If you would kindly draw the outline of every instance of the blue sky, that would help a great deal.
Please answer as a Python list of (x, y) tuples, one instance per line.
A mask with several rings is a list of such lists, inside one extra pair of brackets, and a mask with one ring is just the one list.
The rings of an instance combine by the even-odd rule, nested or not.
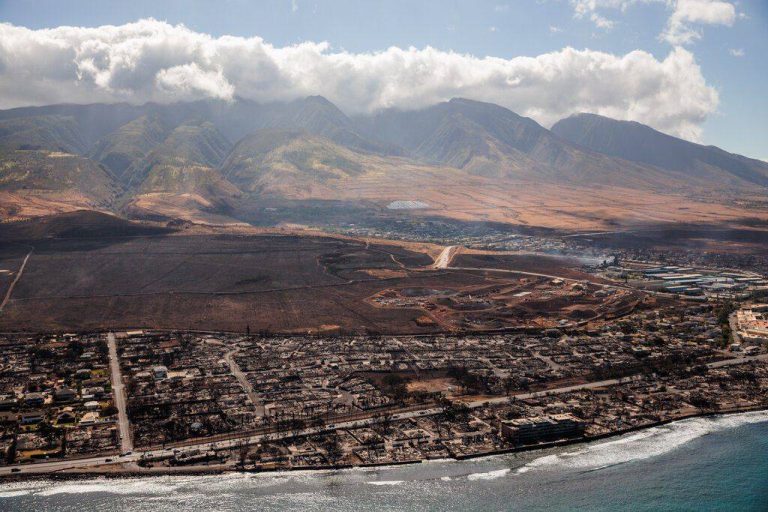
[[(356, 54), (386, 50), (391, 47), (424, 49), (427, 45), (440, 50), (507, 59), (523, 56), (533, 57), (571, 47), (580, 50), (588, 49), (620, 56), (639, 49), (662, 61), (675, 46), (661, 37), (675, 9), (671, 4), (659, 1), (599, 0), (592, 4), (584, 0), (547, 0), (475, 1), (403, 1), (371, 2), (340, 0), (271, 0), (260, 2), (233, 0), (217, 2), (166, 0), (162, 2), (139, 0), (124, 2), (66, 1), (25, 1), (1, 0), (0, 21), (31, 29), (54, 28), (63, 25), (93, 27), (109, 24), (119, 25), (150, 17), (173, 24), (183, 24), (193, 31), (217, 37), (229, 35), (246, 37), (259, 36), (272, 45), (282, 47), (308, 41), (329, 43), (332, 51), (344, 51)], [(702, 124), (701, 141), (754, 157), (768, 159), (768, 6), (765, 0), (744, 0), (731, 3), (737, 15), (730, 23), (692, 22), (688, 25), (702, 35), (699, 39), (680, 45), (693, 54), (707, 85), (717, 91), (719, 103)], [(587, 5), (581, 15), (577, 8), (580, 1)], [(613, 26), (598, 26), (600, 18)]]

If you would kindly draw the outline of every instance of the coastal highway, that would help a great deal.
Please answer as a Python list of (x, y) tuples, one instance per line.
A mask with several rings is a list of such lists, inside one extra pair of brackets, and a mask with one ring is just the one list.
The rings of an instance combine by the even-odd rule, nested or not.
[[(53, 461), (3, 467), (0, 468), (0, 477), (5, 475), (18, 474), (28, 475), (31, 474), (44, 474), (55, 473), (59, 471), (68, 470), (79, 468), (87, 468), (107, 464), (115, 464), (125, 462), (130, 462), (129, 457), (122, 457), (106, 455), (102, 456), (76, 459)], [(12, 469), (19, 469), (22, 471), (14, 473)], [(112, 462), (104, 462), (108, 460)]]
[[(185, 451), (197, 449), (203, 450), (212, 449), (235, 449), (245, 444), (253, 444), (265, 440), (275, 440), (294, 437), (294, 432), (289, 431), (263, 434), (217, 442), (204, 442), (194, 445), (187, 446), (176, 450)], [(299, 431), (299, 435), (309, 435), (332, 431), (340, 429), (361, 427), (383, 422), (385, 418), (379, 417), (372, 417), (353, 421), (339, 422), (327, 425), (306, 428)], [(389, 417), (390, 421), (407, 419), (438, 414), (443, 411), (442, 406), (393, 414)], [(143, 452), (147, 458), (172, 455), (175, 450), (172, 449)], [(131, 459), (138, 460), (141, 454), (134, 454)]]
[[(37, 474), (125, 463), (136, 463), (143, 457), (149, 458), (173, 455), (174, 449), (168, 449), (139, 452), (120, 457), (116, 456), (112, 457), (107, 456), (0, 467), (0, 475), (10, 475), (15, 468), (18, 474)], [(490, 404), (508, 402), (510, 398), (519, 399), (532, 398), (549, 394), (560, 394), (580, 390), (606, 387), (628, 382), (638, 379), (639, 375), (617, 379), (610, 379), (534, 392), (472, 401), (467, 403), (468, 407), (475, 408)], [(254, 435), (222, 441), (202, 441), (196, 444), (185, 446), (179, 450), (235, 449), (244, 444), (252, 444), (267, 440), (275, 440), (294, 436), (294, 431)], [(351, 421), (339, 422), (334, 424), (307, 428), (299, 431), (298, 435), (310, 435), (339, 429), (360, 427), (386, 421), (381, 416)], [(753, 361), (768, 361), (768, 353), (755, 356), (742, 356), (730, 359), (708, 363), (707, 367), (714, 368), (743, 364)], [(432, 407), (423, 409), (397, 413), (390, 416), (390, 420), (399, 420), (434, 415), (443, 412), (443, 407)]]
[[(263, 434), (222, 441), (211, 442), (207, 441), (177, 449), (164, 449), (132, 453), (122, 456), (105, 456), (19, 465), (0, 467), (0, 476), (14, 474), (36, 474), (53, 473), (61, 471), (139, 462), (143, 457), (150, 458), (158, 458), (172, 456), (175, 451), (181, 451), (219, 449), (236, 449), (245, 444), (253, 444), (266, 440), (276, 440), (295, 436), (293, 431)], [(341, 429), (361, 427), (384, 421), (382, 417), (372, 417), (365, 419), (337, 423), (329, 425), (308, 428), (298, 431), (299, 435), (309, 435)], [(431, 408), (394, 414), (389, 418), (393, 420), (400, 420), (437, 414), (444, 410), (439, 407)], [(14, 469), (21, 470), (14, 473)]]

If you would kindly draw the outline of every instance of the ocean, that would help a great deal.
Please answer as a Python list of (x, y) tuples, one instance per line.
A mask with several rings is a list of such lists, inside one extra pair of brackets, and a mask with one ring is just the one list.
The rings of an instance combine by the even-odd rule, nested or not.
[(433, 461), (413, 465), (331, 471), (120, 478), (97, 478), (77, 480), (40, 480), (0, 484), (0, 511), (73, 511), (82, 512), (171, 510), (175, 511), (327, 510), (342, 511), (436, 510), (483, 511), (768, 511), (768, 411), (735, 415), (690, 419), (602, 441), (550, 450), (461, 461)]

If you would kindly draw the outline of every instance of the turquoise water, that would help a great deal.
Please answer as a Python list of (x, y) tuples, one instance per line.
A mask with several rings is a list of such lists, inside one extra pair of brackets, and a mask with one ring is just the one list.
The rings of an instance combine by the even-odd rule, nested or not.
[(440, 461), (397, 467), (318, 472), (294, 472), (208, 476), (96, 479), (69, 481), (44, 480), (0, 485), (0, 511), (140, 511), (157, 510), (192, 511), (245, 510), (450, 510), (465, 511), (482, 510), (559, 511), (582, 510), (615, 511), (768, 511), (768, 412), (687, 420), (613, 439), (563, 449), (462, 461)]

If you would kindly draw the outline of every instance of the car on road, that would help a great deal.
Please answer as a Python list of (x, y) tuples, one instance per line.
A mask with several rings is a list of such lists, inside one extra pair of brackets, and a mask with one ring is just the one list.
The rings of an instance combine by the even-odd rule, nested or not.
[(13, 473), (17, 473), (21, 471), (21, 469), (19, 468), (12, 468), (11, 471)]

